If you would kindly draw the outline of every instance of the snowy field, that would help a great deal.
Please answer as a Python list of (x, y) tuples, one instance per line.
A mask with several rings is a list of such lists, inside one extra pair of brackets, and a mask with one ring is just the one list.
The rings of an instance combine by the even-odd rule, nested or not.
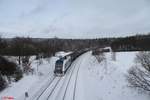
[[(94, 57), (92, 57), (90, 53), (88, 53), (85, 62), (83, 66), (80, 70), (80, 74), (79, 74), (81, 77), (79, 79), (82, 84), (83, 84), (82, 89), (84, 96), (84, 100), (149, 100), (150, 96), (149, 98), (148, 95), (140, 94), (136, 90), (129, 88), (125, 76), (127, 74), (127, 70), (133, 65), (136, 52), (120, 52), (118, 53), (116, 53), (116, 61), (112, 61), (111, 58), (111, 56), (108, 52), (106, 55), (107, 61), (100, 64), (96, 61)], [(77, 100), (79, 100), (78, 98)]]
[[(51, 85), (48, 86), (53, 79), (54, 76), (53, 73), (54, 68), (56, 59), (58, 59), (58, 57), (52, 57), (48, 59), (42, 59), (42, 63), (38, 68), (39, 73), (34, 73), (34, 75), (27, 75), (18, 82), (12, 84), (0, 94), (0, 97), (7, 96), (11, 96), (15, 98), (15, 100), (23, 100), (24, 98), (24, 93), (27, 91), (29, 94), (29, 98), (26, 99), (29, 100), (62, 100), (149, 100), (150, 97), (147, 95), (139, 93), (137, 90), (129, 88), (126, 79), (125, 75), (127, 74), (127, 70), (134, 64), (134, 60), (136, 52), (122, 52), (116, 53), (116, 61), (112, 61), (111, 53), (105, 53), (106, 59), (106, 60), (100, 63), (98, 63), (95, 57), (91, 55), (91, 52), (87, 52), (74, 61), (70, 68), (66, 74), (66, 75), (61, 78), (58, 77), (54, 79), (54, 80)], [(37, 69), (37, 60), (33, 61), (32, 66), (36, 69)], [(39, 97), (39, 99), (36, 98)], [(40, 97), (38, 96), (41, 95)]]

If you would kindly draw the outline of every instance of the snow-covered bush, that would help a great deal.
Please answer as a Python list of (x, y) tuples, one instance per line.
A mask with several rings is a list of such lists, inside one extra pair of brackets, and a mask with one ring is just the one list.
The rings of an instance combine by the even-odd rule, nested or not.
[(19, 81), (23, 76), (23, 74), (21, 70), (19, 68), (17, 71), (16, 69), (14, 76), (13, 74), (14, 81)]
[(99, 55), (94, 55), (98, 62), (100, 63), (104, 60), (106, 59), (104, 53), (100, 52), (102, 53), (97, 54)]
[(150, 52), (141, 52), (137, 54), (135, 61), (136, 61), (136, 65), (134, 66), (130, 69), (129, 69), (127, 77), (128, 82), (129, 82), (131, 87), (137, 88), (137, 89), (146, 91), (150, 93)]
[(0, 57), (0, 71), (2, 76), (7, 76), (8, 80), (11, 81), (11, 78), (15, 80), (16, 81), (17, 81), (22, 78), (22, 72), (18, 66), (13, 62), (8, 61), (8, 60), (1, 56)]
[(2, 76), (1, 74), (0, 76), (0, 91), (2, 91), (7, 85), (6, 81), (5, 80)]

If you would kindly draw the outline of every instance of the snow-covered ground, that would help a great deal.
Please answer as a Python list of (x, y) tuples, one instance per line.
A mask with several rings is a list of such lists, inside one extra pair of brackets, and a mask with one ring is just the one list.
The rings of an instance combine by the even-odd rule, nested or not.
[[(46, 82), (53, 77), (50, 76), (53, 76), (53, 73), (55, 62), (58, 58), (59, 57), (53, 57), (39, 60), (35, 60), (35, 57), (31, 57), (30, 61), (32, 62), (31, 65), (34, 70), (35, 70), (33, 74), (29, 74), (29, 75), (24, 74), (24, 77), (20, 80), (18, 82), (14, 82), (9, 85), (10, 86), (5, 89), (5, 90), (0, 93), (0, 96), (1, 98), (6, 97), (12, 97), (16, 100), (23, 100), (25, 95), (25, 92), (29, 92), (29, 96), (33, 95), (34, 93), (40, 89), (42, 89), (44, 85), (45, 85), (49, 82)], [(40, 63), (42, 64), (39, 64)]]
[[(88, 53), (86, 58), (88, 58), (84, 61), (79, 73), (79, 86), (82, 82), (83, 86), (80, 86), (81, 89), (78, 90), (80, 91), (82, 89), (84, 96), (84, 100), (149, 100), (150, 96), (149, 98), (148, 95), (140, 94), (136, 90), (129, 88), (125, 76), (127, 74), (127, 70), (131, 67), (134, 62), (135, 52), (118, 52), (120, 53), (116, 53), (116, 61), (113, 61), (112, 62), (110, 53), (107, 53), (105, 54), (107, 59), (102, 63), (98, 63), (94, 57), (90, 55), (92, 54), (90, 53)], [(78, 93), (79, 95), (80, 98), (80, 93)], [(78, 98), (77, 100), (79, 100)], [(81, 98), (80, 100), (82, 100)]]
[[(138, 93), (138, 91), (130, 88), (128, 87), (128, 83), (125, 76), (127, 74), (127, 70), (134, 64), (134, 60), (136, 52), (122, 52), (116, 53), (116, 61), (113, 61), (111, 57), (113, 53), (105, 53), (106, 59), (106, 60), (100, 63), (97, 62), (96, 57), (92, 56), (91, 52), (87, 52), (75, 60), (68, 71), (65, 76), (61, 77), (62, 78), (58, 77), (53, 80), (54, 76), (53, 74), (54, 66), (54, 62), (59, 58), (55, 57), (51, 57), (53, 58), (47, 60), (43, 58), (43, 64), (39, 65), (38, 70), (40, 74), (35, 73), (35, 75), (30, 75), (26, 76), (21, 80), (17, 83), (14, 83), (0, 94), (1, 97), (6, 96), (12, 96), (17, 99), (14, 100), (23, 100), (24, 98), (24, 93), (27, 91), (29, 94), (29, 98), (26, 100), (35, 100), (33, 99), (42, 100), (48, 99), (51, 100), (149, 100), (149, 96), (145, 94)], [(37, 61), (33, 61), (32, 66), (37, 69)], [(41, 95), (40, 97), (38, 96)]]

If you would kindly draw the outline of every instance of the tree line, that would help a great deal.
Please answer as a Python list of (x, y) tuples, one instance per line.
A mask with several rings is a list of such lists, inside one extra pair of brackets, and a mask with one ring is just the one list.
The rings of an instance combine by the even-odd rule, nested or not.
[(148, 35), (139, 35), (124, 37), (112, 38), (108, 38), (90, 39), (68, 39), (50, 38), (45, 39), (39, 38), (33, 38), (27, 37), (29, 38), (21, 37), (17, 37), (9, 39), (0, 38), (0, 55), (6, 55), (21, 56), (36, 55), (41, 54), (45, 57), (48, 57), (53, 55), (58, 51), (70, 51), (79, 50), (87, 48), (96, 49), (94, 48), (99, 48), (107, 46), (111, 46), (112, 50), (115, 51), (149, 51), (150, 49), (150, 44), (149, 46), (150, 40), (150, 34), (146, 34)]
[(0, 54), (3, 55), (23, 56), (36, 55), (41, 54), (46, 57), (49, 56), (51, 56), (55, 54), (55, 52), (60, 51), (70, 51), (79, 50), (87, 48), (97, 48), (107, 46), (111, 45), (110, 44), (110, 39), (105, 38), (101, 39), (61, 39), (57, 38), (45, 39), (32, 38), (16, 37), (17, 38), (7, 39), (0, 39)]
[(113, 51), (149, 51), (150, 49), (150, 44), (149, 46), (150, 40), (150, 34), (146, 35), (138, 35), (132, 36), (121, 38), (122, 37), (118, 38), (114, 39), (114, 40), (111, 44), (111, 49), (112, 47)]

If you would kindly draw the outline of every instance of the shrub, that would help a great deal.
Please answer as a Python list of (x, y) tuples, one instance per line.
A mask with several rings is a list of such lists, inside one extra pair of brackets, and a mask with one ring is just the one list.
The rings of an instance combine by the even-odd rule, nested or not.
[(1, 75), (6, 76), (7, 76), (8, 79), (12, 78), (11, 77), (15, 79), (15, 80), (19, 80), (22, 76), (22, 71), (20, 69), (15, 63), (11, 62), (10, 62), (6, 59), (0, 56), (0, 69)]
[(0, 57), (0, 70), (2, 75), (4, 75), (8, 76), (13, 75), (15, 70), (16, 70), (16, 64), (8, 61), (2, 57)]
[(102, 53), (97, 54), (99, 55), (94, 55), (98, 62), (100, 63), (106, 59), (104, 53), (100, 52)]
[(0, 76), (0, 91), (2, 91), (7, 85), (6, 81), (5, 80), (2, 76), (1, 74)]
[(131, 68), (130, 68), (128, 72), (127, 79), (130, 84), (130, 86), (136, 88), (140, 90), (143, 90), (150, 93), (150, 52), (139, 52), (141, 53), (137, 54), (136, 59), (137, 64)]
[(19, 69), (15, 72), (14, 76), (13, 76), (15, 81), (19, 81), (23, 76), (23, 74), (21, 70)]

